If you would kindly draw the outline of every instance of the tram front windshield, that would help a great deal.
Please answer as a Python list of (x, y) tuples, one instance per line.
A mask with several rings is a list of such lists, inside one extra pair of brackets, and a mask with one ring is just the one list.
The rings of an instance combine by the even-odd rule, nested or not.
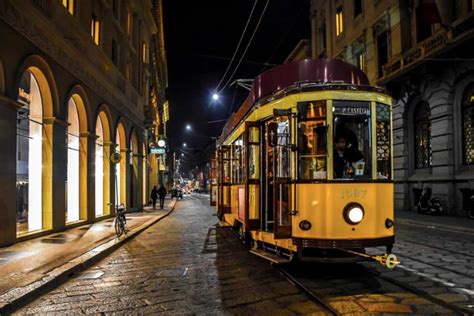
[(334, 121), (333, 140), (333, 163), (334, 179), (369, 179), (371, 176), (371, 153), (372, 146), (371, 141), (370, 106), (370, 102), (344, 101), (334, 101), (333, 106), (333, 117)]

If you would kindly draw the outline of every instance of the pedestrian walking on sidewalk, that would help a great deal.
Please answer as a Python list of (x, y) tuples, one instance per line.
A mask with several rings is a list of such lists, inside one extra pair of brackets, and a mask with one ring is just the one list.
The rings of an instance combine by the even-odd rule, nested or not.
[(151, 192), (151, 197), (153, 206), (153, 210), (155, 210), (156, 206), (156, 200), (157, 202), (159, 192), (158, 191), (156, 187), (157, 186), (154, 186)]
[(164, 205), (164, 203), (167, 192), (166, 188), (161, 183), (159, 190), (158, 188), (158, 193), (160, 201), (160, 208), (163, 209)]

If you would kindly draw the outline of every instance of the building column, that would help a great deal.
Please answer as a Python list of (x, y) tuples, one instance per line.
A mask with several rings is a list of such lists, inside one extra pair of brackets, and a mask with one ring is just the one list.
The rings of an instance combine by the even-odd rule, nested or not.
[(53, 117), (45, 117), (43, 120), (43, 209), (43, 230), (53, 229), (54, 230), (61, 230), (65, 228), (66, 214), (66, 192), (67, 170), (67, 139), (66, 137), (67, 125), (68, 124)]
[(21, 106), (17, 102), (6, 97), (0, 95), (0, 109), (2, 114), (0, 116), (0, 143), (2, 147), (0, 151), (0, 160), (2, 163), (0, 170), (0, 201), (0, 247), (9, 245), (14, 243), (16, 239), (16, 149), (17, 151), (16, 139), (17, 109)]
[(114, 209), (112, 204), (111, 206), (110, 203), (115, 203), (115, 186), (115, 165), (111, 166), (110, 157), (112, 152), (115, 151), (111, 148), (115, 148), (115, 144), (109, 141), (103, 141), (104, 161), (104, 172), (103, 183), (104, 187), (103, 194), (104, 207), (103, 205), (104, 215), (113, 214)]
[(130, 194), (127, 193), (131, 191), (129, 191), (131, 186), (131, 183), (129, 179), (130, 170), (129, 157), (129, 149), (125, 148), (120, 148), (120, 151), (122, 156), (122, 160), (120, 165), (121, 171), (120, 169), (121, 174), (120, 181), (120, 195), (121, 195), (119, 200), (124, 202), (126, 209), (129, 209), (130, 205)]
[(79, 184), (80, 196), (80, 219), (89, 221), (95, 218), (95, 143), (97, 135), (86, 132), (84, 133), (80, 133), (80, 180)]
[(137, 209), (139, 210), (143, 209), (144, 204), (143, 206), (144, 183), (146, 180), (143, 176), (143, 160), (144, 156), (140, 153), (134, 155), (134, 164), (136, 164), (137, 176), (136, 192), (137, 196), (136, 198), (137, 204)]

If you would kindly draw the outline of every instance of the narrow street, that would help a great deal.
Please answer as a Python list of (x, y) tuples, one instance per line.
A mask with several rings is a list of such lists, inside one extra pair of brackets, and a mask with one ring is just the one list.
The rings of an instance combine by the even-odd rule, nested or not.
[[(398, 229), (397, 245), (394, 250), (402, 261), (402, 265), (391, 271), (374, 263), (351, 265), (306, 265), (298, 264), (287, 267), (275, 268), (265, 261), (250, 254), (231, 229), (219, 227), (213, 209), (208, 206), (209, 199), (204, 195), (193, 194), (180, 201), (172, 214), (142, 233), (93, 267), (72, 278), (66, 283), (19, 310), (18, 314), (89, 313), (148, 314), (152, 313), (177, 314), (276, 314), (281, 315), (304, 314), (327, 314), (327, 310), (285, 279), (278, 269), (284, 269), (305, 285), (308, 290), (324, 299), (338, 314), (363, 313), (381, 313), (454, 314), (456, 305), (466, 309), (472, 308), (474, 279), (468, 264), (473, 255), (474, 247), (471, 236), (427, 229), (423, 237), (414, 237), (410, 225), (400, 225)], [(416, 293), (404, 286), (413, 286), (423, 292)]]

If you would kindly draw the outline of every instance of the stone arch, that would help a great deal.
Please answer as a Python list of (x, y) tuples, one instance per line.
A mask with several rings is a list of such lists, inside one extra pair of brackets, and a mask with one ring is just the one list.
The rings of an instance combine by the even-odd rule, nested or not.
[(35, 77), (40, 87), (43, 104), (43, 116), (46, 118), (53, 118), (58, 116), (60, 107), (57, 89), (56, 81), (53, 73), (47, 62), (41, 57), (37, 55), (31, 55), (24, 60), (17, 71), (18, 76), (16, 82), (15, 91), (15, 95), (18, 94), (18, 90), (22, 76), (26, 71), (30, 71)]
[(88, 142), (91, 138), (89, 137), (88, 128), (90, 125), (87, 113), (88, 107), (88, 100), (84, 90), (81, 86), (76, 85), (70, 91), (66, 100), (67, 114), (66, 119), (68, 123), (68, 131), (67, 136), (68, 140), (67, 153), (67, 194), (66, 223), (87, 219), (87, 204), (88, 188), (87, 184), (88, 172)]
[[(54, 77), (48, 65), (41, 57), (35, 55), (27, 58), (19, 68), (14, 93), (17, 99), (23, 106), (18, 109), (17, 130), (17, 135), (28, 134), (23, 136), (19, 136), (17, 142), (17, 183), (22, 183), (26, 187), (22, 190), (17, 190), (17, 199), (27, 200), (18, 212), (25, 214), (25, 218), (19, 217), (17, 235), (39, 230), (50, 230), (53, 226), (53, 203), (54, 199), (53, 192), (53, 146), (63, 146), (62, 139), (53, 134), (56, 122), (55, 116), (59, 111), (57, 93)], [(27, 195), (20, 194), (27, 191)]]
[(101, 105), (98, 110), (97, 114), (95, 118), (94, 132), (96, 136), (95, 145), (95, 216), (96, 218), (101, 216), (110, 214), (111, 208), (109, 204), (111, 201), (111, 180), (112, 178), (110, 162), (110, 158), (112, 146), (111, 137), (111, 124), (109, 108), (105, 105)]
[(470, 71), (466, 72), (456, 78), (455, 82), (454, 87), (450, 96), (450, 100), (452, 100), (453, 107), (454, 133), (454, 145), (455, 167), (458, 171), (463, 168), (463, 120), (462, 113), (463, 101), (466, 91), (470, 86), (474, 84), (474, 71)]
[(77, 107), (79, 117), (80, 131), (82, 133), (87, 133), (89, 130), (89, 126), (93, 125), (90, 121), (89, 111), (90, 107), (88, 98), (86, 93), (84, 89), (80, 85), (76, 85), (71, 88), (69, 94), (68, 92), (67, 103), (72, 97)]

